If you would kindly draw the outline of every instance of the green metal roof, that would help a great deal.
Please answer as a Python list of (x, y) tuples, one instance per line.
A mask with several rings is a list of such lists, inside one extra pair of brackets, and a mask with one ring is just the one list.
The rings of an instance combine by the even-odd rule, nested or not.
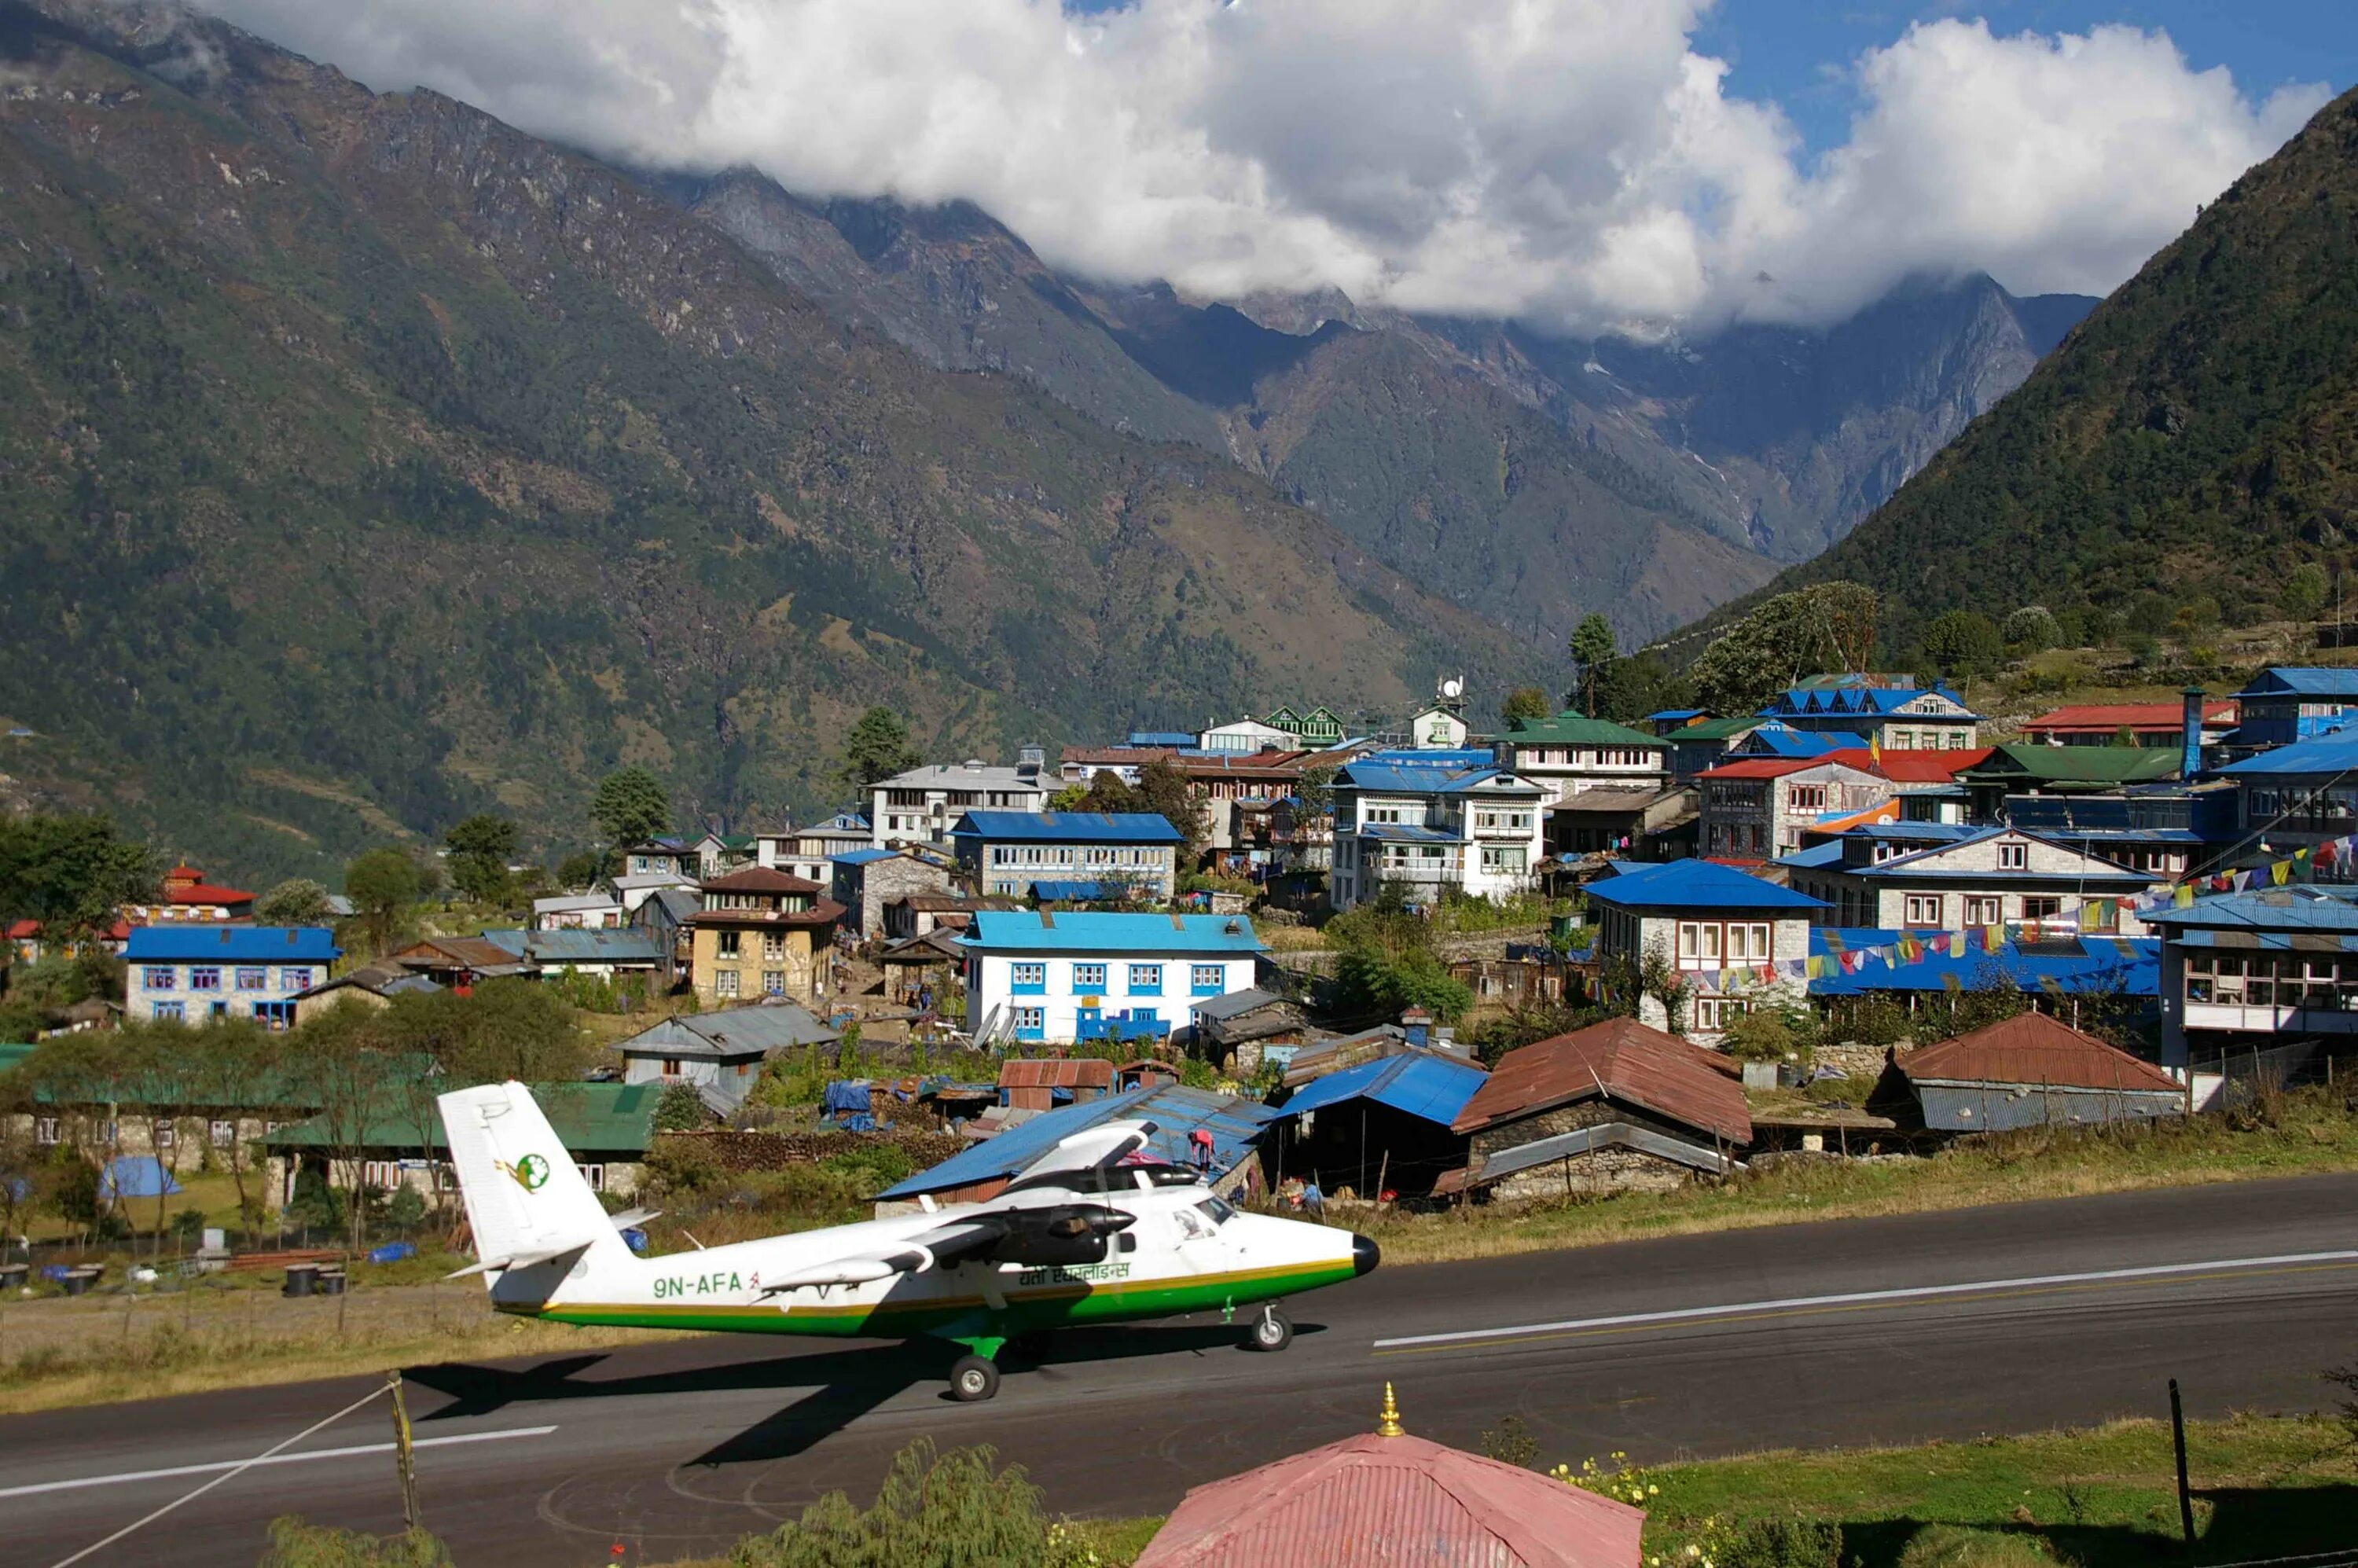
[(1547, 720), (1513, 719), (1495, 739), (1505, 742), (1658, 748), (1665, 746), (1663, 739), (1615, 723), (1566, 711)]
[[(659, 1083), (624, 1084), (608, 1082), (532, 1086), (534, 1096), (568, 1152), (644, 1152), (655, 1138), (654, 1114), (665, 1086)], [(368, 1123), (361, 1144), (367, 1148), (414, 1152), (421, 1148), (421, 1132), (429, 1133), (432, 1152), (447, 1152), (447, 1141), (438, 1117), (428, 1110), (422, 1116), (410, 1104), (395, 1103)], [(271, 1132), (265, 1142), (273, 1147), (327, 1148), (336, 1141), (319, 1117)]]
[(33, 1044), (0, 1044), (0, 1072), (4, 1072), (17, 1065), (32, 1054), (37, 1048)]
[(2107, 784), (2150, 782), (2177, 776), (2181, 762), (2176, 747), (2062, 746), (2017, 742), (1998, 746), (1983, 762), (1957, 775), (1966, 783), (2028, 777), (2046, 783), (2080, 783)]
[(1659, 737), (1661, 742), (1667, 744), (1691, 741), (1728, 740), (1747, 733), (1760, 727), (1765, 721), (1755, 715), (1705, 719), (1674, 729)]

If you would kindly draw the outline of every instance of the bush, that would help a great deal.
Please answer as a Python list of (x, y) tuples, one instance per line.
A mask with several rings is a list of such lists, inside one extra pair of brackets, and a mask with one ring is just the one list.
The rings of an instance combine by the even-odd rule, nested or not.
[(1897, 1568), (2050, 1568), (2055, 1561), (2034, 1538), (2014, 1533), (1964, 1529), (1944, 1525), (1930, 1525), (1916, 1533), (1898, 1557)]
[(711, 1144), (702, 1138), (658, 1136), (646, 1154), (643, 1168), (650, 1191), (658, 1194), (695, 1194), (715, 1189), (730, 1177), (730, 1171)]
[(1843, 1533), (1838, 1522), (1794, 1518), (1754, 1519), (1734, 1529), (1715, 1558), (1717, 1568), (1839, 1568), (1842, 1559)]
[(901, 1182), (914, 1173), (915, 1165), (908, 1152), (897, 1145), (877, 1143), (827, 1157), (819, 1162), (826, 1170), (852, 1178), (871, 1192), (879, 1191)]
[(2038, 652), (2057, 646), (2062, 635), (2057, 618), (2043, 606), (2028, 605), (2016, 610), (2003, 622), (2002, 637), (2008, 645), (2028, 652)]
[(996, 1453), (986, 1445), (937, 1454), (932, 1440), (922, 1438), (896, 1454), (873, 1508), (860, 1511), (842, 1492), (831, 1493), (769, 1536), (747, 1536), (730, 1554), (731, 1568), (1035, 1568), (1074, 1562), (1078, 1556), (1042, 1509), (1042, 1495), (1019, 1465), (995, 1469)]
[(1806, 1059), (1813, 1047), (1817, 1031), (1814, 1018), (1802, 1008), (1789, 1005), (1764, 1007), (1743, 1012), (1728, 1022), (1724, 1032), (1723, 1045), (1727, 1054), (1740, 1062), (1782, 1062), (1790, 1058)]
[(450, 1568), (452, 1558), (441, 1541), (423, 1530), (410, 1530), (397, 1535), (380, 1537), (308, 1523), (298, 1517), (287, 1516), (274, 1519), (268, 1528), (268, 1541), (257, 1568)]
[(703, 1099), (694, 1086), (687, 1083), (673, 1083), (665, 1087), (658, 1101), (654, 1123), (658, 1131), (690, 1131), (701, 1128), (708, 1121)]

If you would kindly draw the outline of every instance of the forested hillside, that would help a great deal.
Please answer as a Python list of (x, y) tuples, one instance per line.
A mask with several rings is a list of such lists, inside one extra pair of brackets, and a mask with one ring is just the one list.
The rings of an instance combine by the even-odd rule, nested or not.
[(2170, 600), (2236, 622), (2262, 613), (2304, 562), (2338, 573), (2358, 556), (2358, 92), (2333, 102), (2275, 157), (2251, 170), (2082, 322), (2021, 386), (1974, 424), (1846, 540), (1770, 588), (1845, 578), (1881, 590), (1895, 645), (1937, 611), (1960, 607), (1999, 616), (2022, 604), (2117, 610)]
[(1377, 563), (1328, 524), (1202, 449), (1130, 439), (1008, 378), (949, 375), (829, 314), (663, 194), (433, 94), (380, 95), (225, 27), (139, 5), (0, 3), (0, 719), (38, 733), (9, 743), (0, 768), (69, 801), (113, 802), (165, 843), (253, 879), (336, 865), (359, 842), (440, 827), (492, 803), (552, 834), (615, 762), (658, 767), (686, 810), (742, 822), (827, 803), (846, 718), (880, 700), (903, 708), (930, 749), (1004, 755), (1014, 741), (1203, 719), (1293, 697), (1407, 703), (1445, 667), (1497, 690), (1542, 659)]

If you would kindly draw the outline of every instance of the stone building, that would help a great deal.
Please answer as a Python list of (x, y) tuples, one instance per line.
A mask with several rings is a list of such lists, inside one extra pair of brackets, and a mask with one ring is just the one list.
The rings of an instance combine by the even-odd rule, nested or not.
[(692, 982), (701, 1003), (709, 1007), (778, 996), (810, 1005), (824, 994), (826, 973), (822, 957), (845, 910), (823, 896), (817, 884), (777, 871), (753, 866), (700, 883), (701, 906), (692, 919)]
[(1718, 1175), (1737, 1168), (1736, 1155), (1753, 1141), (1748, 1108), (1733, 1064), (1713, 1053), (1625, 1017), (1509, 1052), (1453, 1120), (1451, 1129), (1469, 1138), (1468, 1164), (1435, 1184), (1440, 1195), (1487, 1189), (1494, 1198), (1520, 1199), (1676, 1188), (1702, 1174)]
[(886, 935), (888, 904), (914, 894), (947, 894), (952, 887), (952, 874), (947, 865), (906, 851), (870, 849), (841, 854), (832, 861), (830, 897), (845, 910), (846, 922), (863, 941)]

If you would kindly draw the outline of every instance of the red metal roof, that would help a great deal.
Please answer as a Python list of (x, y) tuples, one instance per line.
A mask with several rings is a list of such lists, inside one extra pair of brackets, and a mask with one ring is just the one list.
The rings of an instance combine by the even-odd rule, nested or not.
[(719, 877), (701, 881), (698, 885), (702, 891), (817, 894), (825, 890), (817, 882), (769, 868), (751, 866)]
[(2184, 1087), (2157, 1066), (2042, 1013), (2028, 1012), (1952, 1039), (1913, 1050), (1897, 1058), (1900, 1070), (1911, 1080), (1963, 1081), (2130, 1091), (2183, 1093)]
[(1409, 1564), (1463, 1564), (1472, 1568), (1638, 1568), (1643, 1511), (1531, 1471), (1410, 1436), (1359, 1435), (1191, 1490), (1138, 1558), (1137, 1568), (1395, 1568)]
[(998, 1082), (1001, 1087), (1109, 1087), (1113, 1082), (1114, 1064), (1108, 1060), (1093, 1058), (1052, 1058), (1044, 1059), (1011, 1059), (1003, 1063)]
[(175, 885), (168, 888), (165, 894), (167, 902), (178, 905), (230, 905), (252, 903), (255, 896), (252, 892), (221, 886), (196, 883)]
[(1747, 1104), (1726, 1058), (1628, 1018), (1617, 1018), (1508, 1053), (1452, 1123), (1453, 1132), (1467, 1133), (1603, 1093), (1734, 1143), (1749, 1143), (1753, 1136)]
[(1830, 763), (1839, 763), (1870, 774), (1877, 772), (1866, 750), (1855, 748), (1846, 748), (1810, 757), (1762, 757), (1740, 758), (1701, 772), (1696, 776), (1703, 779), (1775, 779)]
[[(2180, 702), (2077, 705), (2064, 706), (2025, 722), (2022, 727), (2025, 733), (2041, 733), (2053, 730), (2115, 730), (2124, 724), (2135, 730), (2178, 732), (2182, 727), (2183, 714)], [(2239, 712), (2236, 701), (2215, 699), (2203, 702), (2201, 721), (2208, 726), (2234, 723)]]
[(1952, 781), (1959, 771), (1980, 764), (1996, 748), (1988, 746), (1949, 750), (1883, 750), (1877, 765), (1885, 776), (1898, 783), (1944, 783)]
[(27, 918), (15, 921), (5, 928), (5, 936), (12, 940), (23, 940), (37, 937), (41, 928), (38, 921)]

